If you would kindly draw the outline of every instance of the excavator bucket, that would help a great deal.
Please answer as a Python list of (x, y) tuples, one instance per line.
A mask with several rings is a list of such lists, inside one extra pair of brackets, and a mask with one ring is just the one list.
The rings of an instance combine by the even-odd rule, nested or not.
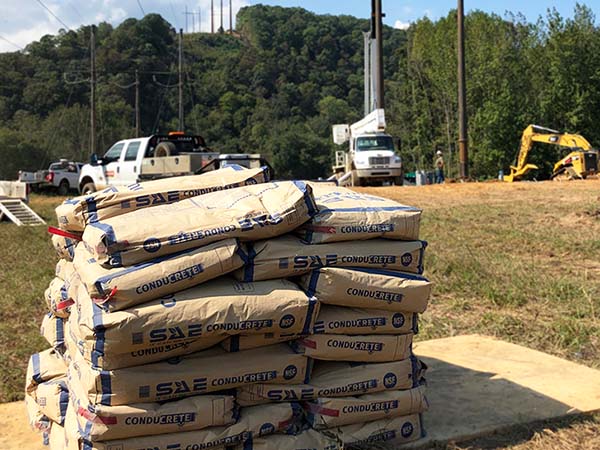
[(525, 174), (532, 170), (537, 170), (538, 166), (531, 164), (527, 164), (520, 169), (514, 166), (510, 166), (511, 172), (509, 175), (504, 176), (504, 181), (509, 182), (517, 181), (521, 179)]

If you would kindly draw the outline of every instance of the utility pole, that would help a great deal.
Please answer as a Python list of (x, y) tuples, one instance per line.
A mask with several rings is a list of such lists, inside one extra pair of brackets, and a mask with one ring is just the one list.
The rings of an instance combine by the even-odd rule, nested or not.
[(220, 25), (219, 32), (222, 33), (224, 32), (223, 23), (223, 0), (220, 0)]
[(375, 9), (374, 13), (375, 17), (375, 31), (376, 47), (375, 51), (376, 61), (376, 100), (377, 108), (381, 109), (385, 108), (384, 93), (383, 58), (383, 50), (382, 43), (383, 39), (382, 32), (382, 0), (375, 0)]
[(459, 154), (460, 176), (462, 180), (468, 179), (468, 140), (467, 121), (466, 98), (465, 64), (464, 49), (464, 7), (463, 0), (458, 0), (457, 16), (458, 36), (458, 46), (457, 50), (458, 64), (458, 102), (459, 124)]
[(141, 129), (140, 106), (140, 85), (138, 71), (136, 68), (135, 73), (135, 119), (136, 137), (141, 137)]
[(183, 44), (183, 31), (184, 30), (180, 29), (179, 38), (179, 62), (178, 66), (179, 78), (178, 88), (179, 94), (179, 131), (184, 131), (184, 123), (183, 100), (183, 50), (182, 52)]
[(185, 13), (184, 11), (185, 19), (185, 32), (188, 33), (188, 18), (187, 3), (185, 6)]
[(211, 34), (214, 33), (214, 5), (213, 0), (211, 0)]
[(229, 31), (231, 35), (233, 31), (232, 24), (232, 0), (230, 0), (229, 3)]
[(95, 26), (91, 24), (90, 43), (90, 67), (91, 71), (90, 82), (90, 108), (91, 112), (90, 117), (90, 156), (96, 153), (96, 101), (95, 94), (96, 77), (95, 54)]
[(201, 10), (198, 10), (197, 15), (198, 13), (198, 32), (201, 32)]
[(371, 111), (371, 66), (370, 62), (371, 58), (370, 51), (371, 45), (371, 32), (370, 31), (366, 32), (363, 32), (364, 42), (364, 116), (368, 115)]
[(191, 13), (192, 27), (193, 32), (195, 32), (195, 16), (193, 12)]

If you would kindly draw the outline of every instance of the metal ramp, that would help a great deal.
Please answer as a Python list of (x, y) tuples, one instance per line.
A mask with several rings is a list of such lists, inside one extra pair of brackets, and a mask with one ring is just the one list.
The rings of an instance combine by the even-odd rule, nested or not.
[(20, 199), (8, 198), (0, 198), (0, 219), (5, 216), (18, 226), (31, 226), (44, 225), (47, 223), (22, 201)]

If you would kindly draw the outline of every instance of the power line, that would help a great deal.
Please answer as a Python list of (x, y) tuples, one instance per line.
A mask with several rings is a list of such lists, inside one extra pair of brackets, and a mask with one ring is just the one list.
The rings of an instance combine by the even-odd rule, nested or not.
[(146, 14), (140, 0), (137, 0), (137, 3), (144, 17)]
[(58, 21), (64, 26), (67, 30), (72, 31), (68, 25), (64, 22), (55, 14), (40, 0), (35, 0), (46, 10)]
[(1, 39), (17, 48), (21, 50), (24, 50), (24, 48), (4, 37), (0, 35), (0, 39)]

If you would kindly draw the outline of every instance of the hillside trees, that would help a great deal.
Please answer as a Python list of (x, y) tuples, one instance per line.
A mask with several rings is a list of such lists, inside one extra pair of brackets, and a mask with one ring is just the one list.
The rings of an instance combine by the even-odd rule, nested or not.
[[(319, 16), (300, 8), (256, 6), (241, 9), (237, 18), (239, 37), (196, 33), (184, 35), (184, 87), (185, 131), (203, 135), (211, 147), (224, 152), (260, 152), (269, 157), (281, 177), (326, 177), (336, 147), (331, 140), (331, 124), (352, 122), (363, 116), (363, 33), (370, 23), (350, 16)], [(514, 14), (502, 16), (472, 10), (466, 18), (467, 89), (472, 175), (477, 178), (494, 177), (499, 169), (506, 170), (516, 155), (521, 132), (530, 122), (584, 135), (593, 143), (600, 143), (600, 129), (594, 125), (600, 109), (600, 35), (592, 9), (578, 4), (571, 18), (563, 18), (553, 9), (533, 24)], [(89, 26), (75, 31), (63, 31), (30, 44), (25, 51), (0, 54), (0, 137), (4, 144), (0, 178), (15, 178), (17, 169), (37, 169), (60, 157), (86, 160), (89, 153)], [(399, 150), (407, 169), (430, 169), (435, 150), (444, 150), (451, 176), (457, 176), (456, 16), (453, 11), (436, 22), (424, 17), (405, 31), (384, 27), (384, 73), (386, 81), (386, 114), (389, 131), (402, 142)], [(100, 153), (117, 140), (134, 135), (134, 88), (121, 88), (133, 82), (136, 69), (140, 77), (142, 130), (145, 135), (177, 129), (177, 88), (171, 87), (177, 83), (177, 34), (170, 24), (154, 13), (140, 20), (128, 19), (116, 27), (104, 23), (97, 25), (98, 119), (97, 147)], [(562, 150), (540, 146), (531, 154), (532, 161), (547, 171)]]

